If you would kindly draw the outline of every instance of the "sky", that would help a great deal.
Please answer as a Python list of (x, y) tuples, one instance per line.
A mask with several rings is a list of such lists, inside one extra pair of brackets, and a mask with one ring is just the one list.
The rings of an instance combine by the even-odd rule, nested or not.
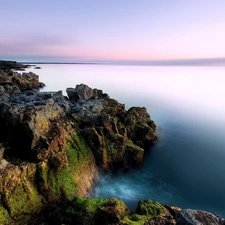
[(37, 1), (25, 0), (0, 0), (0, 59), (23, 61), (69, 61), (67, 62), (108, 60), (115, 61), (142, 61), (206, 59), (225, 59), (225, 0), (190, 0), (186, 1), (182, 0), (110, 0), (68, 0), (64, 1), (60, 0), (41, 0)]

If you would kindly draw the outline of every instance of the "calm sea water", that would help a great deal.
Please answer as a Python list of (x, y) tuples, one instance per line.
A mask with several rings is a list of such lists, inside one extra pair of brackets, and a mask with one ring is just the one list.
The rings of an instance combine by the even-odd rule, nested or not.
[(43, 91), (51, 91), (64, 90), (68, 87), (74, 87), (82, 82), (93, 88), (99, 88), (120, 102), (125, 104), (127, 109), (132, 106), (143, 106), (147, 108), (152, 118), (157, 124), (157, 131), (159, 139), (146, 154), (143, 167), (125, 172), (119, 171), (112, 174), (102, 174), (93, 191), (92, 196), (99, 197), (114, 197), (124, 200), (129, 207), (134, 210), (138, 200), (148, 198), (156, 200), (164, 204), (170, 204), (185, 208), (200, 209), (218, 213), (225, 217), (225, 87), (225, 67), (168, 67), (97, 65), (41, 65), (42, 70), (32, 70), (40, 75), (40, 80), (47, 84)]

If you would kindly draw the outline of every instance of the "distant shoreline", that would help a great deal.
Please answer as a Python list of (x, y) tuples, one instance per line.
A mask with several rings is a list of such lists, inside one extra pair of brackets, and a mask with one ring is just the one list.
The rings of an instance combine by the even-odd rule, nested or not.
[(130, 66), (169, 66), (167, 67), (174, 66), (178, 66), (185, 67), (183, 66), (208, 67), (224, 67), (225, 65), (225, 58), (215, 58), (213, 59), (196, 59), (174, 60), (163, 60), (141, 61), (114, 61), (116, 60), (109, 61), (105, 60), (105, 61), (101, 60), (97, 61), (93, 60), (94, 61), (79, 61), (75, 62), (57, 61), (26, 61), (19, 60), (15, 61), (11, 60), (0, 60), (1, 63), (5, 64), (10, 64), (10, 66), (20, 66), (24, 65), (28, 66), (43, 65), (51, 65), (49, 64), (55, 65), (59, 64), (60, 65), (107, 65)]
[(32, 65), (39, 64), (65, 64), (70, 65), (68, 64), (75, 65), (115, 65), (144, 66), (221, 66), (225, 66), (225, 58), (217, 58), (215, 59), (197, 59), (177, 60), (165, 60), (143, 61), (93, 61), (95, 60), (88, 62), (53, 62), (47, 61), (43, 62), (37, 61), (18, 61), (19, 63)]
[(39, 64), (101, 64), (99, 63), (77, 63), (71, 62), (73, 63), (69, 62), (31, 62), (21, 61), (17, 61), (20, 63), (24, 64), (28, 64), (32, 66), (32, 65)]

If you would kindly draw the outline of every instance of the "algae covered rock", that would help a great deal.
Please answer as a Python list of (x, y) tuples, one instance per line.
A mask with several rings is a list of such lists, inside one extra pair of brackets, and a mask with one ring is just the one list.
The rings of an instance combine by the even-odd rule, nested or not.
[(155, 201), (151, 200), (141, 200), (143, 201), (139, 201), (138, 204), (136, 211), (137, 214), (143, 215), (147, 215), (156, 216), (162, 214), (166, 213), (165, 212), (165, 208), (159, 203)]
[(121, 224), (120, 222), (124, 219), (124, 217), (130, 214), (131, 212), (123, 202), (118, 200), (114, 198), (109, 199), (101, 198), (76, 198), (73, 202), (69, 204), (65, 210), (63, 210), (62, 214), (57, 218), (56, 223), (60, 221), (60, 223), (68, 224), (78, 224), (95, 225), (100, 224), (104, 225)]
[(75, 224), (96, 225), (100, 224), (105, 225), (150, 225), (163, 224), (168, 225), (177, 224), (173, 217), (166, 208), (159, 203), (149, 200), (144, 200), (139, 202), (137, 209), (135, 213), (129, 210), (123, 201), (121, 201), (115, 198), (105, 199), (107, 198), (95, 198), (97, 199), (89, 198), (77, 198), (73, 201), (64, 209), (61, 212), (55, 220), (53, 220), (55, 224), (65, 224), (70, 225)]
[(40, 194), (37, 189), (35, 177), (37, 170), (35, 163), (22, 163), (18, 166), (10, 163), (5, 160), (1, 160), (0, 165), (0, 202), (1, 200), (0, 209), (0, 224), (16, 224), (20, 225), (28, 223), (34, 215), (38, 213), (42, 210), (43, 204), (42, 202), (43, 198)]
[[(43, 209), (49, 206), (74, 199), (77, 196), (85, 196), (92, 187), (94, 182), (98, 176), (98, 172), (93, 154), (84, 139), (79, 133), (70, 121), (63, 120), (52, 125), (49, 136), (42, 140), (33, 150), (36, 155), (36, 158), (31, 157), (29, 162), (24, 163), (24, 161), (6, 152), (4, 156), (9, 162), (4, 159), (1, 160), (0, 173), (0, 182), (1, 210), (4, 216), (0, 219), (1, 224), (23, 224), (32, 221), (33, 217)], [(9, 222), (2, 222), (6, 220)]]
[(39, 189), (43, 196), (49, 201), (55, 201), (64, 198), (71, 200), (77, 196), (85, 196), (92, 187), (94, 182), (98, 176), (98, 171), (96, 166), (94, 157), (90, 149), (84, 139), (79, 133), (71, 122), (62, 119), (62, 123), (57, 123), (53, 129), (54, 133), (51, 137), (52, 140), (46, 139), (44, 145), (48, 147), (44, 149), (37, 149), (37, 157), (40, 162), (37, 164), (38, 170), (38, 177)]

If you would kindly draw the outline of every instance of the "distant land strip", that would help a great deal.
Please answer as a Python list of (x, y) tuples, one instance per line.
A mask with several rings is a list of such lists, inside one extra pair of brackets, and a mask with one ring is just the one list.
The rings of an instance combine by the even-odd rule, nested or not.
[(130, 65), (139, 66), (137, 65), (144, 66), (225, 66), (225, 58), (211, 58), (207, 59), (193, 59), (173, 60), (161, 60), (141, 61), (118, 61), (112, 60), (114, 61), (102, 60), (95, 60), (87, 62), (52, 62), (48, 61), (44, 62), (37, 61), (20, 61), (20, 63), (32, 65), (35, 64), (68, 64), (87, 65), (96, 65), (100, 64), (109, 65)]

